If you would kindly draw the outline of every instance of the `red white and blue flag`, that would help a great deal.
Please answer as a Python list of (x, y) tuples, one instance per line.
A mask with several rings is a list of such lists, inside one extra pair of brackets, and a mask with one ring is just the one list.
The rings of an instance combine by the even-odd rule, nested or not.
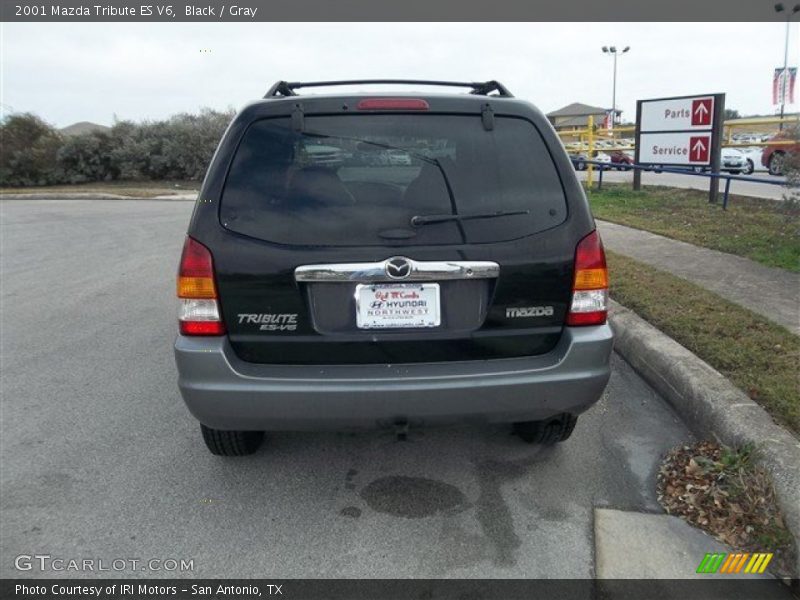
[(797, 67), (790, 67), (785, 69), (781, 68), (774, 69), (773, 84), (773, 105), (786, 104), (794, 104), (794, 91), (797, 73)]
[(606, 110), (604, 118), (602, 123), (602, 127), (609, 131), (613, 130), (614, 114), (615, 110), (611, 109)]

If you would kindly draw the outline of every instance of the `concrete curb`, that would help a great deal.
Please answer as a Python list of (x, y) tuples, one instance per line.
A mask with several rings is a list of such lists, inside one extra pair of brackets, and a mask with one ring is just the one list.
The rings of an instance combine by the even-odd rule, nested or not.
[[(611, 301), (610, 322), (615, 333), (615, 350), (653, 387), (668, 400), (690, 428), (701, 437), (716, 439), (727, 445), (738, 446), (750, 443), (757, 447), (762, 464), (772, 473), (776, 495), (784, 514), (787, 526), (797, 541), (800, 542), (800, 441), (783, 428), (774, 423), (767, 413), (726, 378), (698, 357), (627, 308)], [(800, 557), (796, 568), (800, 573)]]
[(0, 200), (143, 200), (166, 201), (195, 201), (198, 193), (184, 194), (164, 195), (148, 197), (141, 197), (129, 196), (105, 193), (95, 193), (87, 192), (81, 193), (69, 192), (67, 193), (41, 193), (19, 194), (0, 194)]

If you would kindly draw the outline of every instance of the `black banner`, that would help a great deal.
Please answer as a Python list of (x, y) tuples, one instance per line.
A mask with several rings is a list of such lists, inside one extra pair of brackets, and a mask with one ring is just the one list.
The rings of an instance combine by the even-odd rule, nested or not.
[(612, 2), (598, 2), (594, 0), (574, 0), (570, 2), (554, 2), (550, 0), (492, 0), (404, 0), (400, 2), (365, 0), (105, 0), (100, 2), (75, 0), (0, 0), (0, 20), (11, 22), (182, 22), (257, 22), (318, 21), (346, 22), (359, 21), (443, 21), (458, 22), (481, 21), (579, 21), (583, 22), (646, 21), (690, 22), (705, 21), (751, 22), (756, 21), (782, 21), (785, 16), (774, 11), (771, 2), (732, 2), (728, 0), (671, 0), (667, 2), (653, 2), (638, 0), (616, 0)]
[(1, 599), (78, 600), (90, 599), (103, 600), (206, 600), (272, 598), (299, 600), (402, 600), (408, 599), (431, 600), (447, 599), (474, 600), (588, 600), (625, 600), (629, 599), (684, 600), (699, 598), (706, 600), (774, 600), (798, 598), (798, 581), (792, 582), (792, 586), (770, 579), (757, 580), (740, 578), (720, 579), (710, 576), (706, 579), (686, 580), (534, 580), (515, 579), (433, 580), (411, 579), (325, 580), (269, 579), (249, 580), (85, 579), (31, 580), (13, 579), (0, 582)]

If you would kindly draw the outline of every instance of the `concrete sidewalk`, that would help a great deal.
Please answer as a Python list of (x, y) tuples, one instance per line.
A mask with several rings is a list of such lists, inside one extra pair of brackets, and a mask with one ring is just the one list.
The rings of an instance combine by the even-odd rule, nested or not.
[(786, 328), (800, 336), (800, 274), (765, 266), (745, 258), (697, 246), (633, 228), (598, 220), (597, 224), (606, 248), (695, 283)]

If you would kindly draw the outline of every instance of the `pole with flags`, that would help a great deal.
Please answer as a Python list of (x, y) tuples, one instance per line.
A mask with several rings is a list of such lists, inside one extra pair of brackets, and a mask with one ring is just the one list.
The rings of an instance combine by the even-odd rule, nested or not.
[(773, 79), (772, 101), (773, 105), (778, 105), (793, 104), (795, 101), (795, 95), (794, 95), (797, 72), (797, 67), (788, 67), (784, 68), (775, 68)]
[(793, 102), (794, 81), (796, 76), (796, 68), (788, 69), (788, 54), (790, 27), (792, 16), (800, 11), (800, 3), (794, 5), (791, 9), (787, 9), (781, 2), (774, 4), (774, 9), (776, 13), (786, 12), (786, 22), (783, 69), (776, 69), (773, 79), (773, 104), (778, 104), (778, 99), (780, 102), (780, 112), (781, 122), (779, 128), (783, 131), (783, 120), (787, 98), (790, 98), (789, 103)]

